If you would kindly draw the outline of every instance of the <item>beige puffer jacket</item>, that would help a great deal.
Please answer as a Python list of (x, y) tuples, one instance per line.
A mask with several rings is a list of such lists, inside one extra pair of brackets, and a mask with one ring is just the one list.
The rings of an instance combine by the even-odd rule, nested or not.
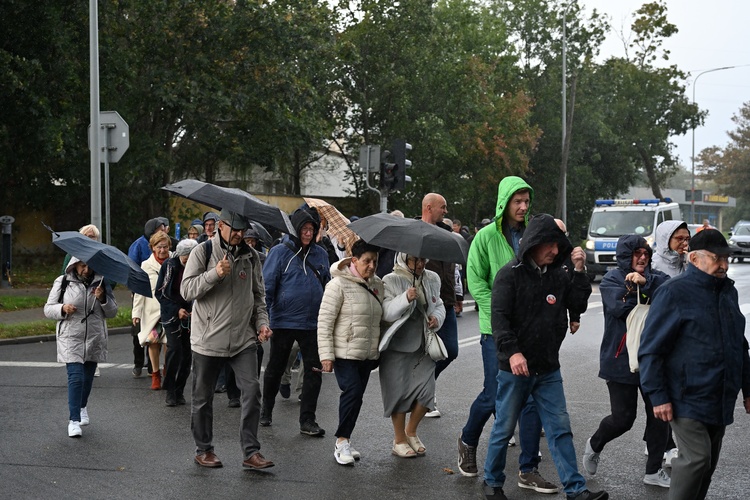
[(349, 269), (351, 258), (346, 258), (330, 266), (332, 279), (327, 285), (321, 303), (318, 319), (318, 348), (320, 361), (339, 359), (362, 360), (373, 360), (379, 357), (378, 349), (382, 311), (381, 303), (384, 296), (383, 282), (376, 275), (366, 281), (353, 275)]

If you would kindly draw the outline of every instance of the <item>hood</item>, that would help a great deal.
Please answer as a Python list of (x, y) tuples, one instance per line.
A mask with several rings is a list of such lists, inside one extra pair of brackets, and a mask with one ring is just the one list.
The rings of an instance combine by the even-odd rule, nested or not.
[(633, 252), (639, 248), (645, 248), (649, 254), (649, 263), (646, 269), (650, 271), (651, 265), (651, 261), (653, 257), (653, 251), (646, 240), (642, 237), (637, 235), (623, 235), (618, 240), (616, 248), (616, 259), (618, 267), (623, 271), (627, 273), (633, 271), (631, 265)]
[(526, 215), (526, 223), (528, 224), (529, 215), (533, 204), (534, 194), (533, 188), (521, 178), (516, 176), (507, 176), (499, 183), (496, 210), (495, 221), (502, 221), (502, 219), (505, 208), (515, 192), (521, 189), (529, 189), (530, 201), (529, 209)]
[[(293, 227), (299, 236), (301, 228), (305, 223), (309, 222), (313, 224), (313, 231), (314, 231), (312, 243), (314, 243), (320, 227), (320, 220), (317, 212), (312, 209), (300, 208), (294, 211), (290, 219)], [(301, 246), (301, 242), (298, 236), (294, 236), (292, 239), (298, 246)], [(314, 216), (312, 212), (316, 213)]]
[(545, 243), (558, 242), (558, 254), (551, 266), (557, 267), (561, 265), (570, 255), (573, 249), (571, 243), (565, 235), (560, 229), (552, 216), (548, 214), (535, 215), (529, 222), (520, 243), (518, 255), (520, 260), (524, 261), (528, 251), (540, 244)]
[(68, 263), (68, 264), (65, 271), (67, 273), (74, 273), (75, 265), (76, 264), (81, 260), (76, 257), (72, 256)]
[(665, 255), (676, 252), (670, 250), (669, 246), (669, 242), (672, 236), (678, 229), (682, 228), (687, 230), (688, 228), (686, 222), (677, 220), (668, 220), (670, 221), (665, 221), (658, 225), (655, 232), (655, 249), (657, 253)]

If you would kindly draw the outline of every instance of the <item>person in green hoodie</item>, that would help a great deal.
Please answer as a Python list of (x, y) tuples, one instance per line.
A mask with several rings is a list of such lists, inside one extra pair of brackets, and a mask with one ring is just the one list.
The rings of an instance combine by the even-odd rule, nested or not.
[[(500, 269), (515, 257), (528, 222), (534, 194), (533, 188), (520, 177), (507, 176), (499, 184), (495, 219), (477, 233), (471, 244), (467, 265), (467, 277), (468, 287), (479, 308), (479, 317), (484, 374), (483, 390), (471, 405), (468, 419), (458, 440), (458, 467), (461, 474), (471, 477), (477, 476), (476, 449), (483, 429), (490, 416), (494, 415), (497, 392), (498, 359), (496, 347), (492, 337), (491, 316), (491, 305), (492, 287), (495, 276)], [(519, 438), (521, 447), (518, 486), (542, 493), (558, 493), (558, 487), (544, 479), (538, 471), (541, 422), (534, 403), (530, 401), (523, 409), (519, 422)]]

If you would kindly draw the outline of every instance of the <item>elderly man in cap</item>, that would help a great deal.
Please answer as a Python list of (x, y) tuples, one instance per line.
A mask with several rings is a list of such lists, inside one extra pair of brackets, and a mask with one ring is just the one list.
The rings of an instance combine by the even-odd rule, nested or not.
[(191, 253), (186, 266), (180, 291), (186, 301), (194, 300), (191, 330), (191, 345), (193, 356), (191, 427), (196, 446), (195, 463), (205, 467), (221, 467), (222, 463), (215, 454), (213, 444), (213, 395), (219, 372), (226, 361), (233, 369), (241, 395), (240, 437), (244, 456), (243, 467), (247, 469), (263, 469), (275, 465), (261, 454), (257, 436), (260, 414), (260, 387), (257, 351), (257, 342), (263, 343), (272, 336), (265, 300), (265, 288), (258, 254), (243, 241), (243, 235), (249, 223), (244, 217), (223, 209), (215, 235), (204, 244), (200, 244)]
[(672, 460), (670, 499), (705, 499), (718, 460), (726, 426), (732, 423), (738, 393), (742, 389), (745, 411), (750, 414), (750, 360), (745, 334), (745, 318), (739, 307), (737, 291), (732, 280), (726, 277), (731, 251), (723, 235), (715, 229), (704, 229), (690, 240), (688, 259), (691, 265), (681, 274), (671, 279), (657, 289), (643, 330), (638, 354), (641, 385), (653, 404), (654, 416), (670, 423), (678, 446), (678, 456)]
[(201, 243), (213, 237), (214, 233), (216, 229), (216, 225), (219, 220), (219, 215), (213, 212), (205, 212), (203, 216), (203, 227), (204, 233), (198, 237), (198, 243)]

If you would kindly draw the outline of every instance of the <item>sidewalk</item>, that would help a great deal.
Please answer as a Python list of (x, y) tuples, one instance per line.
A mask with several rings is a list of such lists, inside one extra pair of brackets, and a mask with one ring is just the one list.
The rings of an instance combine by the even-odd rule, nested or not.
[[(8, 312), (0, 312), (0, 324), (6, 325), (38, 321), (47, 319), (44, 315), (44, 309), (42, 307)], [(51, 289), (39, 288), (0, 288), (0, 301), (5, 296), (34, 296), (47, 298)], [(42, 336), (22, 337), (11, 339), (0, 339), (0, 345), (5, 344), (14, 344), (44, 341), (54, 341), (54, 335), (40, 335)], [(114, 289), (115, 299), (119, 307), (128, 307), (132, 306), (131, 293), (126, 287), (119, 286)], [(109, 334), (130, 333), (130, 328), (114, 328), (109, 330)]]

